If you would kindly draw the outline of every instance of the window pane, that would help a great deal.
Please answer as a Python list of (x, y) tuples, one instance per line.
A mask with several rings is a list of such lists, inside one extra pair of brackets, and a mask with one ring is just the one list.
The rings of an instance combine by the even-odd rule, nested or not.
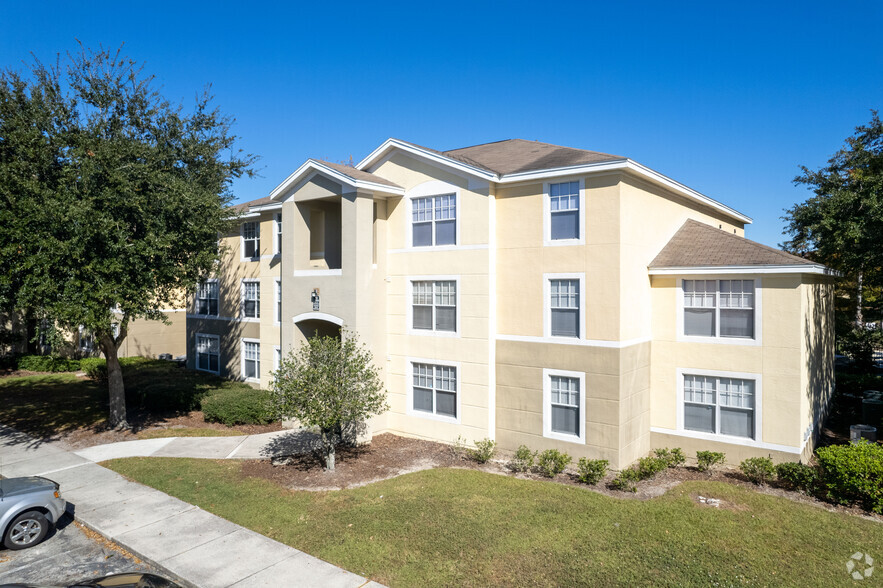
[(432, 390), (414, 387), (413, 392), (414, 410), (426, 411), (427, 412), (432, 412), (433, 408), (432, 403)]
[(255, 361), (251, 360), (245, 360), (245, 378), (257, 378), (257, 366)]
[(553, 309), (551, 311), (551, 336), (579, 337), (579, 310), (575, 309)]
[(203, 353), (198, 353), (197, 355), (198, 359), (198, 363), (197, 367), (204, 370), (208, 369), (208, 355)]
[(219, 372), (219, 355), (215, 354), (211, 354), (209, 357), (209, 371)]
[(251, 318), (256, 318), (256, 310), (257, 306), (255, 301), (251, 300), (245, 300), (245, 316)]
[(456, 202), (454, 194), (435, 197), (435, 221), (448, 220), (456, 218)]
[(413, 304), (422, 305), (433, 305), (433, 282), (423, 281), (419, 282), (413, 282), (412, 286)]
[(456, 282), (452, 281), (442, 281), (440, 282), (435, 282), (435, 304), (442, 306), (456, 306)]
[(433, 384), (433, 367), (425, 364), (413, 364), (413, 375), (414, 381), (413, 383), (414, 387), (432, 388)]
[(572, 407), (552, 406), (551, 411), (552, 420), (551, 427), (552, 431), (562, 433), (570, 434), (579, 436), (578, 408)]
[(436, 330), (454, 332), (456, 331), (456, 307), (436, 307), (436, 322), (435, 326)]
[(437, 391), (436, 394), (436, 414), (456, 418), (456, 394), (451, 392)]
[(721, 407), (720, 411), (721, 425), (720, 434), (751, 438), (754, 438), (753, 422), (754, 420), (754, 411)]
[(413, 308), (413, 329), (425, 329), (432, 330), (432, 306), (415, 306)]
[(412, 200), (412, 221), (416, 223), (430, 221), (432, 220), (432, 198), (418, 198)]
[(413, 224), (413, 246), (428, 246), (432, 245), (432, 223)]
[(732, 337), (753, 338), (754, 334), (754, 310), (739, 310), (727, 309), (721, 308), (720, 313), (721, 326), (720, 333), (720, 337)]
[(564, 239), (579, 239), (579, 212), (575, 211), (555, 212), (551, 213), (551, 239), (555, 240)]
[(685, 335), (706, 336), (715, 336), (715, 311), (712, 309), (706, 309), (684, 308), (684, 329)]
[(436, 245), (451, 245), (456, 244), (456, 220), (447, 220), (445, 221), (440, 221), (436, 222)]
[(715, 410), (713, 406), (708, 406), (685, 404), (684, 408), (685, 412), (684, 425), (684, 429), (711, 433), (715, 433), (714, 424), (714, 412)]

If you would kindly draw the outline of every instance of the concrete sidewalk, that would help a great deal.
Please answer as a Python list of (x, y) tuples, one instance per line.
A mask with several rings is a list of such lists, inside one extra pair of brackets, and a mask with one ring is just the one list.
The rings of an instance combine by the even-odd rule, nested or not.
[(304, 587), (308, 586), (366, 588), (380, 585), (213, 515), (161, 492), (130, 481), (82, 456), (34, 440), (9, 428), (0, 426), (0, 473), (5, 477), (43, 475), (60, 483), (62, 495), (73, 507), (76, 519), (150, 563), (167, 571), (181, 583), (201, 588)]

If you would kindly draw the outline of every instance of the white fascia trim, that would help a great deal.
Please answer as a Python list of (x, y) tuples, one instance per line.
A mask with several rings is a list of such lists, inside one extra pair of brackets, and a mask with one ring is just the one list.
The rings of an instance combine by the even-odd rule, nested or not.
[(344, 320), (333, 315), (321, 312), (307, 312), (294, 316), (292, 320), (293, 324), (306, 320), (319, 320), (333, 323), (342, 327), (344, 324)]
[(593, 347), (598, 347), (620, 349), (639, 344), (650, 342), (651, 338), (649, 336), (619, 341), (575, 339), (560, 337), (548, 337), (528, 336), (497, 334), (494, 340), (533, 343), (567, 345)]
[(249, 207), (250, 215), (253, 211), (259, 213), (261, 212), (277, 210), (281, 210), (282, 206), (282, 203), (275, 203), (271, 204), (267, 204), (253, 207)]
[(356, 166), (356, 170), (364, 170), (371, 165), (384, 156), (390, 149), (395, 148), (423, 157), (429, 160), (481, 178), (485, 180), (497, 182), (499, 178), (497, 174), (463, 163), (435, 152), (429, 151), (396, 139), (390, 138), (377, 148)]
[[(461, 424), (462, 410), (461, 406), (462, 392), (461, 378), (462, 379), (460, 363), (435, 359), (412, 357), (409, 356), (405, 358), (406, 362), (406, 414), (410, 416), (443, 422), (451, 424)], [(418, 363), (435, 366), (455, 367), (456, 377), (456, 418), (453, 418), (424, 411), (414, 410), (413, 405), (413, 363)], [(433, 387), (433, 405), (435, 408), (435, 390)]]
[[(586, 427), (585, 408), (585, 372), (580, 372), (543, 368), (543, 437), (572, 443), (585, 444)], [(551, 376), (561, 376), (579, 379), (579, 411), (578, 422), (580, 434), (578, 436), (552, 431), (551, 398)]]
[(397, 195), (404, 195), (404, 189), (368, 181), (353, 179), (313, 159), (309, 159), (270, 192), (270, 198), (276, 200), (293, 185), (313, 170), (331, 178), (340, 183), (359, 189), (375, 192), (379, 192)]
[[(406, 284), (406, 290), (407, 334), (412, 335), (421, 336), (457, 338), (461, 337), (461, 296), (460, 275), (414, 275), (412, 276), (405, 276)], [(456, 330), (452, 332), (450, 331), (438, 331), (434, 329), (415, 329), (413, 326), (413, 281), (426, 281), (430, 282), (443, 281), (451, 281), (455, 282), (456, 293), (455, 312)], [(433, 286), (433, 307), (435, 306), (434, 285)], [(433, 319), (435, 318), (435, 314), (433, 310)]]
[(756, 265), (754, 266), (706, 266), (684, 267), (677, 266), (650, 268), (648, 270), (649, 275), (698, 275), (731, 274), (813, 274), (838, 275), (834, 271), (820, 265)]
[(294, 270), (293, 275), (295, 277), (305, 277), (328, 276), (342, 276), (342, 269), (317, 269), (315, 270)]
[(243, 219), (256, 218), (260, 216), (260, 212), (249, 212), (238, 216), (237, 219)]

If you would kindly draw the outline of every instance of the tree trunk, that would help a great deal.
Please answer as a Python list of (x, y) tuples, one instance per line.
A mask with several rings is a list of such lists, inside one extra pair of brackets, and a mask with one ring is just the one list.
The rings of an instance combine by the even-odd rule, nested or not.
[(859, 270), (857, 277), (857, 296), (856, 319), (856, 327), (861, 328), (864, 326), (863, 321), (863, 271)]
[(109, 399), (109, 422), (111, 427), (115, 429), (129, 429), (126, 412), (124, 383), (118, 356), (118, 342), (109, 334), (103, 334), (100, 338), (102, 350), (106, 359)]
[(322, 428), (321, 433), (323, 448), (325, 454), (326, 470), (332, 473), (335, 469), (335, 434), (334, 429), (328, 428)]

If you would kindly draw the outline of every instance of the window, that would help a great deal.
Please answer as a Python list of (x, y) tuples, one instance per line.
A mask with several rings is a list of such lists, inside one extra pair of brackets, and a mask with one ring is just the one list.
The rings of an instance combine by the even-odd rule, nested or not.
[(260, 254), (260, 226), (258, 222), (246, 222), (242, 224), (242, 258), (251, 259), (259, 258)]
[(196, 312), (200, 315), (218, 316), (219, 312), (218, 308), (219, 300), (219, 285), (217, 281), (208, 281), (200, 284), (197, 289), (197, 307)]
[(749, 438), (755, 439), (755, 380), (714, 376), (683, 374), (683, 417), (684, 429), (699, 432)]
[(274, 370), (278, 370), (282, 360), (282, 354), (281, 347), (275, 345), (274, 350), (275, 351), (274, 358)]
[(683, 280), (684, 335), (691, 336), (754, 339), (755, 335), (755, 289), (754, 280)]
[(282, 311), (282, 295), (281, 280), (276, 279), (275, 284), (276, 306), (276, 315), (275, 319), (277, 323), (281, 323)]
[(580, 338), (580, 279), (550, 279), (550, 302), (551, 336)]
[(549, 185), (550, 211), (550, 240), (580, 239), (580, 182), (564, 182)]
[(276, 233), (275, 252), (277, 255), (281, 255), (282, 249), (282, 214), (278, 212), (275, 216), (275, 225)]
[(258, 281), (243, 281), (243, 316), (246, 318), (260, 318), (260, 285)]
[(219, 337), (217, 336), (196, 334), (196, 369), (215, 373), (219, 373)]
[(412, 327), (416, 330), (429, 330), (451, 332), (457, 332), (457, 282), (452, 280), (444, 281), (412, 281)]
[(243, 340), (243, 375), (246, 380), (260, 380), (260, 343), (255, 341)]
[(456, 244), (456, 194), (446, 194), (435, 196), (415, 198), (411, 199), (412, 211), (412, 243), (414, 247), (438, 245), (451, 245)]
[(111, 326), (111, 335), (114, 340), (119, 336), (120, 331), (120, 327), (118, 323), (112, 323)]
[(543, 369), (543, 435), (548, 438), (580, 443), (585, 443), (585, 374), (580, 372)]
[(79, 349), (84, 352), (90, 352), (94, 351), (95, 347), (94, 335), (91, 331), (80, 325), (79, 330)]
[(446, 418), (454, 419), (458, 418), (457, 387), (457, 368), (453, 366), (435, 365), (420, 363), (412, 363), (412, 385), (413, 411), (421, 413), (427, 413)]

